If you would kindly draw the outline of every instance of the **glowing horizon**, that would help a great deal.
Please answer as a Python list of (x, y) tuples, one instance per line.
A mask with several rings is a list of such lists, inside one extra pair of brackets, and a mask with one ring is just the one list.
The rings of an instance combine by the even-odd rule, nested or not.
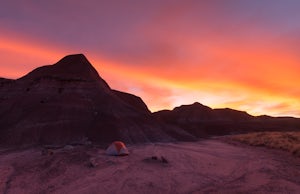
[[(190, 104), (198, 102), (213, 108), (231, 108), (248, 112), (253, 115), (291, 116), (300, 117), (300, 89), (296, 86), (300, 81), (300, 59), (298, 55), (299, 39), (297, 33), (300, 29), (297, 18), (300, 18), (297, 9), (298, 4), (280, 3), (268, 4), (273, 1), (266, 1), (260, 4), (256, 1), (248, 1), (244, 4), (232, 1), (228, 4), (223, 4), (221, 0), (217, 3), (176, 3), (171, 5), (166, 1), (160, 6), (156, 1), (152, 4), (142, 2), (137, 5), (124, 5), (110, 22), (101, 18), (98, 22), (102, 24), (103, 28), (97, 28), (91, 19), (97, 16), (99, 10), (93, 7), (96, 1), (91, 1), (91, 5), (85, 8), (78, 5), (72, 5), (70, 9), (86, 16), (82, 18), (71, 11), (66, 13), (58, 11), (58, 16), (46, 15), (53, 12), (47, 10), (44, 14), (40, 9), (47, 4), (52, 5), (51, 9), (57, 9), (54, 4), (48, 3), (37, 5), (32, 2), (27, 5), (27, 9), (22, 9), (15, 4), (7, 5), (21, 10), (18, 21), (14, 18), (0, 20), (0, 45), (1, 57), (0, 77), (11, 78), (15, 79), (23, 76), (39, 66), (53, 64), (68, 54), (82, 53), (86, 55), (103, 79), (107, 81), (111, 88), (134, 94), (141, 97), (151, 111), (170, 109), (183, 104)], [(28, 29), (20, 25), (20, 21), (26, 22), (40, 14), (48, 22), (56, 22), (55, 27), (69, 33), (58, 35), (50, 32), (52, 28), (38, 22), (43, 21), (35, 18), (36, 23), (30, 22)], [(107, 3), (108, 8), (102, 8), (101, 17), (112, 16), (112, 11), (116, 8), (114, 4)], [(78, 24), (82, 25), (91, 30), (81, 29), (71, 23), (76, 16)], [(128, 25), (122, 32), (111, 26), (124, 27), (120, 20)], [(262, 11), (256, 15), (251, 12), (261, 6)], [(136, 10), (133, 15), (128, 15), (128, 9)], [(68, 1), (63, 1), (61, 7), (69, 6)], [(278, 15), (278, 9), (287, 9), (283, 13)], [(141, 18), (137, 18), (134, 14), (138, 14)], [(228, 16), (228, 10), (233, 14)], [(27, 14), (24, 20), (22, 14)], [(192, 18), (205, 18), (196, 20)], [(7, 12), (7, 18), (11, 15)]]

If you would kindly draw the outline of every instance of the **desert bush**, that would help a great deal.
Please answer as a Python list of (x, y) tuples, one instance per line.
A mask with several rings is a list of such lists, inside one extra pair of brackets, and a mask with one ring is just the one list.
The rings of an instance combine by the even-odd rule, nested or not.
[(263, 146), (275, 149), (279, 149), (291, 152), (295, 155), (300, 157), (300, 132), (256, 132), (258, 133), (253, 133), (238, 135), (232, 136), (231, 139), (235, 141), (239, 141), (239, 142), (254, 146)]

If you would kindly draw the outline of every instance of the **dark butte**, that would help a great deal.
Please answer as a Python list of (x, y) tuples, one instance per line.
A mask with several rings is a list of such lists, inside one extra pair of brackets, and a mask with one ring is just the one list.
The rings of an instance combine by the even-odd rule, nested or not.
[(117, 140), (121, 140), (130, 143), (164, 141), (191, 141), (201, 137), (261, 130), (298, 130), (300, 126), (300, 119), (290, 118), (275, 118), (266, 116), (254, 117), (244, 112), (228, 109), (212, 109), (198, 103), (178, 107), (171, 111), (167, 110), (151, 113), (141, 98), (124, 92), (113, 90), (108, 85), (100, 76), (83, 54), (68, 55), (55, 64), (38, 68), (17, 80), (0, 78), (0, 144), (7, 145), (58, 144), (58, 145), (84, 143), (88, 140), (94, 143), (102, 144)]

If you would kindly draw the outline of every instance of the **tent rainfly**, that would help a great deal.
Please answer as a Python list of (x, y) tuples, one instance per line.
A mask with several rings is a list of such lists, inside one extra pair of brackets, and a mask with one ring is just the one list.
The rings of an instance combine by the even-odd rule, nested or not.
[(108, 155), (117, 156), (124, 156), (129, 154), (128, 150), (123, 142), (119, 141), (117, 141), (113, 142), (106, 150), (106, 154)]

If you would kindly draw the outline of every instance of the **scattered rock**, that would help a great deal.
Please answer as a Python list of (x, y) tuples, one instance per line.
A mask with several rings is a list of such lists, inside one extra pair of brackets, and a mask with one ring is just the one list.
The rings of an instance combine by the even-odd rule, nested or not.
[(151, 159), (154, 160), (158, 160), (157, 156), (152, 156)]
[(51, 149), (43, 149), (41, 153), (43, 156), (50, 156), (54, 154), (54, 151)]
[(99, 164), (96, 158), (90, 158), (88, 166), (91, 168), (94, 168), (98, 166)]
[(161, 157), (161, 162), (164, 163), (170, 163), (166, 160), (167, 159), (162, 156)]
[(151, 163), (161, 163), (168, 164), (169, 163), (167, 159), (165, 157), (161, 156), (160, 158), (156, 156), (152, 156), (151, 158), (145, 158), (143, 161)]

